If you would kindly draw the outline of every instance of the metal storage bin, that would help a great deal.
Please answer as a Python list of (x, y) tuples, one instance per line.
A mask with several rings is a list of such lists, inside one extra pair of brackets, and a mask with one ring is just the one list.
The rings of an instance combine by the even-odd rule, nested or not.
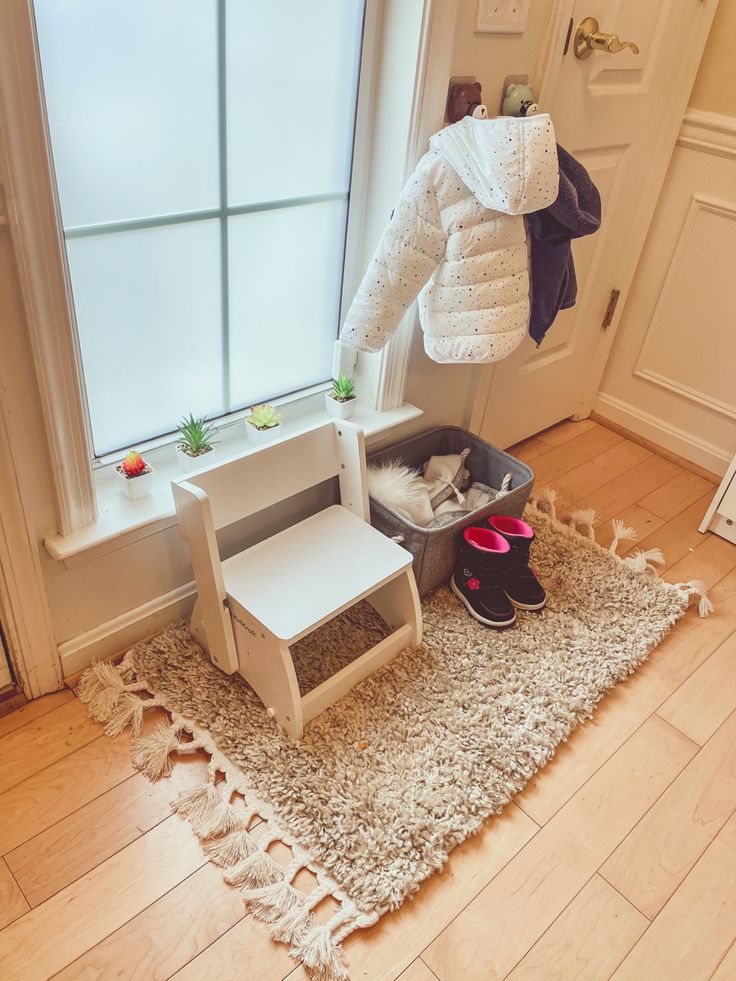
[(447, 584), (454, 569), (457, 537), (462, 530), (493, 514), (503, 514), (521, 518), (534, 481), (534, 473), (527, 465), (476, 436), (458, 427), (440, 427), (419, 434), (369, 456), (368, 464), (378, 464), (393, 459), (418, 470), (433, 455), (457, 454), (467, 447), (471, 450), (466, 462), (472, 479), (498, 489), (506, 473), (512, 473), (511, 488), (505, 495), (474, 511), (459, 514), (456, 520), (435, 528), (415, 525), (371, 496), (370, 501), (371, 524), (389, 537), (403, 536), (402, 545), (414, 555), (413, 566), (419, 592), (422, 597), (436, 587)]

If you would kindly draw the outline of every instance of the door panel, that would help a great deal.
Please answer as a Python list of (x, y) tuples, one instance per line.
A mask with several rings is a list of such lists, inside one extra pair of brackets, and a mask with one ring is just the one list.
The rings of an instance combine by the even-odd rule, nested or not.
[[(585, 17), (596, 17), (601, 31), (613, 33), (640, 46), (639, 56), (627, 50), (617, 54), (596, 50), (586, 59), (576, 59), (572, 37), (567, 53), (562, 56), (568, 21), (563, 16), (539, 98), (542, 109), (551, 113), (558, 141), (584, 164), (602, 194), (602, 224), (598, 234), (572, 243), (579, 289), (576, 307), (560, 314), (539, 350), (529, 338), (506, 360), (488, 369), (475, 415), (482, 437), (505, 447), (565, 418), (589, 413), (610, 345), (645, 237), (715, 9), (716, 0), (665, 0), (657, 4), (631, 0), (571, 0), (563, 6), (573, 19), (573, 32)], [(601, 326), (612, 288), (622, 291), (613, 324), (607, 331)]]

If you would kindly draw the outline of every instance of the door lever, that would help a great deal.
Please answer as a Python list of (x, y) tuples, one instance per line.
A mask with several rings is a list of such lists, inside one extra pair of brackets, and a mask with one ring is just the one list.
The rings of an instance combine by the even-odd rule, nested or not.
[(630, 50), (635, 54), (639, 54), (639, 47), (632, 41), (621, 41), (617, 35), (600, 31), (598, 21), (592, 17), (587, 17), (579, 25), (574, 36), (574, 50), (576, 58), (583, 60), (589, 57), (595, 51), (601, 51), (616, 54), (626, 49)]

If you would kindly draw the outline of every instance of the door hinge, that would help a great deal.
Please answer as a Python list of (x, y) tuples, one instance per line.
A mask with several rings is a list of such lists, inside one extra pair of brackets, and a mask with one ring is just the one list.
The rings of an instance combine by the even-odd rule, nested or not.
[(611, 291), (608, 303), (604, 315), (601, 326), (605, 328), (609, 327), (612, 321), (620, 295), (620, 290), (614, 288)]

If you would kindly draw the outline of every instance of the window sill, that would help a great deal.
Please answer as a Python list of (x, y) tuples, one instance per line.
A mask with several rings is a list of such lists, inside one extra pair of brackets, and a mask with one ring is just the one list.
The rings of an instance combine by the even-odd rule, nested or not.
[[(99, 514), (97, 520), (67, 536), (53, 535), (44, 539), (44, 546), (51, 557), (71, 568), (175, 525), (176, 519), (170, 481), (182, 475), (175, 457), (174, 445), (170, 444), (145, 455), (157, 472), (152, 494), (138, 500), (130, 500), (122, 494), (111, 467), (101, 471), (96, 481)], [(367, 440), (396, 426), (421, 416), (422, 410), (405, 402), (400, 408), (378, 412), (358, 404), (352, 421), (363, 428)], [(320, 424), (327, 418), (320, 400), (309, 400), (310, 404), (298, 412), (284, 414), (282, 426), (284, 436)], [(224, 459), (246, 449), (254, 449), (245, 436), (244, 423), (224, 431), (215, 452)]]

